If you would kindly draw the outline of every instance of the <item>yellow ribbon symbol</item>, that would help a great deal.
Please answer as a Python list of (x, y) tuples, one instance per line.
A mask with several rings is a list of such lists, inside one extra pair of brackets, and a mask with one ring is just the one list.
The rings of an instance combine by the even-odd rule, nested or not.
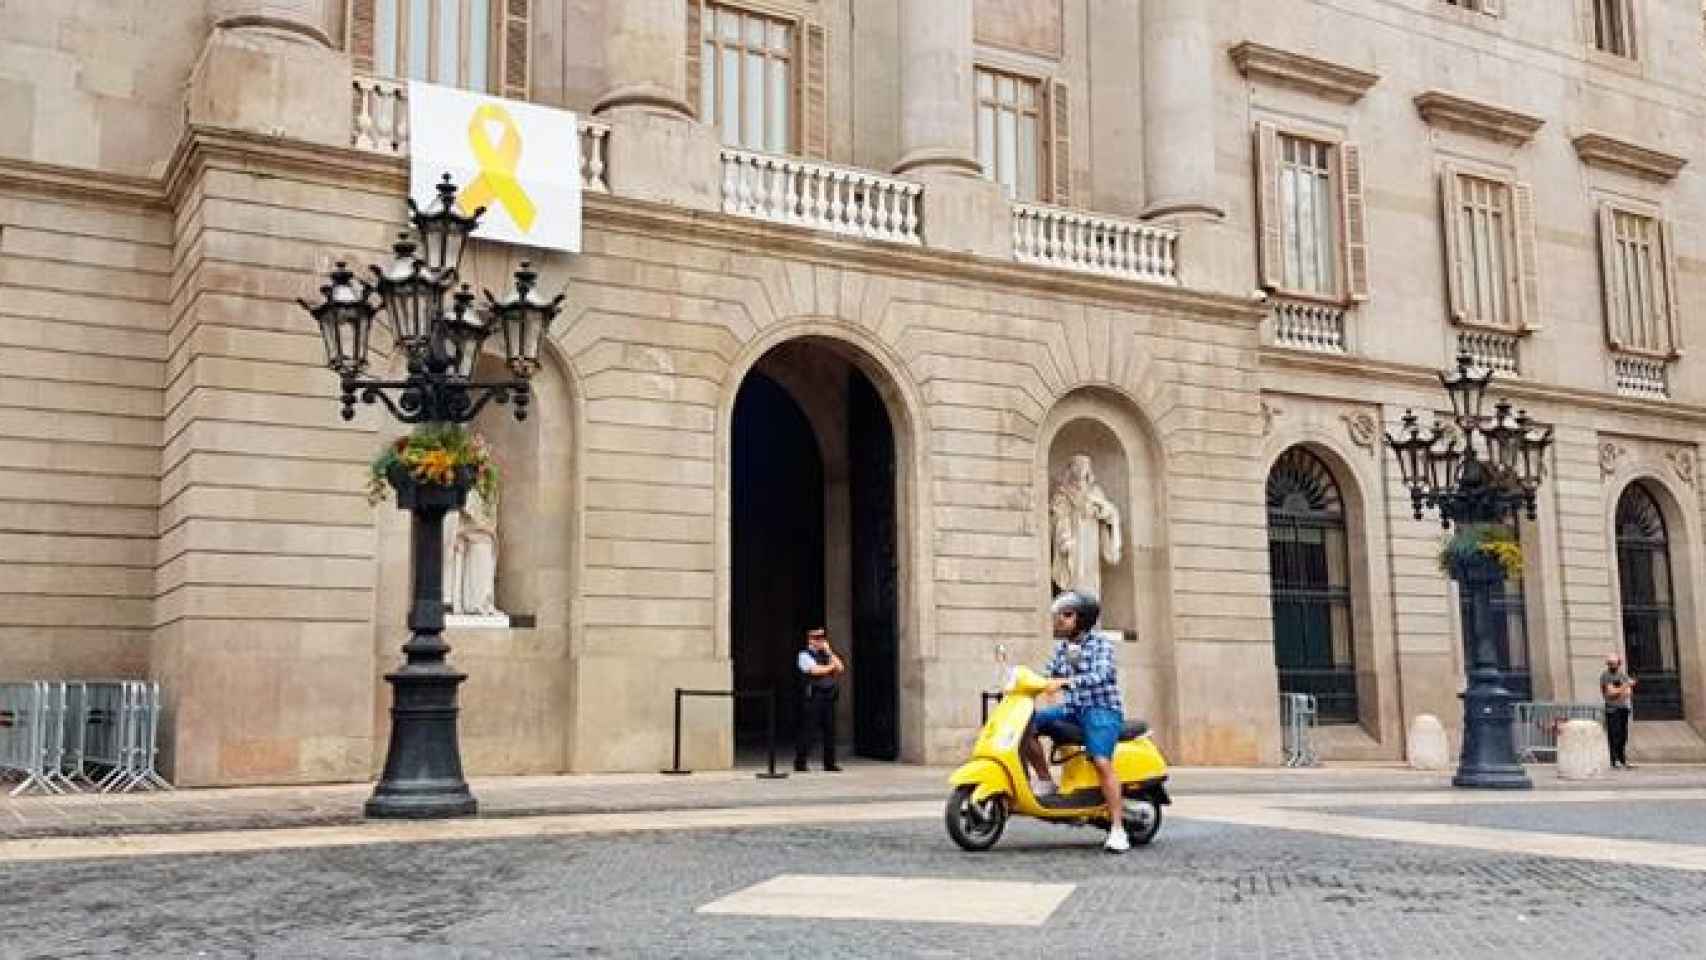
[[(495, 104), (483, 104), (475, 110), (468, 129), (469, 145), (479, 169), (479, 175), (462, 193), (459, 203), (466, 215), (479, 206), (490, 206), (494, 200), (502, 205), (523, 232), (529, 232), (536, 215), (536, 208), (517, 180), (516, 173), (522, 146), (520, 132), (514, 120), (504, 108)], [(487, 126), (488, 120), (501, 126), (501, 135), (497, 145), (492, 145)]]

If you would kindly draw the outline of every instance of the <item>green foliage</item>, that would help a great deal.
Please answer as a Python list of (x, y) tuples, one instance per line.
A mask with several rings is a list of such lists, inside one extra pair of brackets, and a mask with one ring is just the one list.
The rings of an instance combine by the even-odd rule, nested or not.
[(497, 506), (499, 478), (498, 468), (483, 437), (463, 426), (452, 424), (424, 424), (411, 433), (385, 445), (371, 462), (368, 483), (368, 500), (375, 504), (385, 499), (389, 490), (389, 476), (393, 468), (402, 467), (416, 483), (451, 486), (470, 467), (473, 472), (472, 487), (480, 496), (487, 513), (495, 512)]
[(1522, 549), (1511, 530), (1502, 524), (1458, 524), (1443, 542), (1438, 558), (1439, 567), (1443, 572), (1454, 573), (1463, 565), (1473, 561), (1479, 555), (1489, 556), (1500, 565), (1507, 579), (1521, 576), (1524, 565)]

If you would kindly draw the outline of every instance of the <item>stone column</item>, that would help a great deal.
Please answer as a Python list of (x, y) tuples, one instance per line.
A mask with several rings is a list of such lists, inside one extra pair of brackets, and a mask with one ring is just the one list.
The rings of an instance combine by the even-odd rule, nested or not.
[(216, 29), (249, 30), (313, 43), (326, 48), (333, 47), (334, 26), (331, 21), (336, 3), (332, 0), (209, 0), (209, 15)]
[(973, 60), (973, 0), (900, 0), (899, 49), (901, 65), (901, 158), (894, 168), (894, 173), (939, 172), (977, 176), (981, 171), (976, 159)]
[(346, 54), (333, 48), (334, 18), (342, 6), (337, 0), (208, 0), (212, 27), (205, 51), (189, 79), (188, 112), (191, 122), (236, 128), (278, 137), (344, 146), (351, 141), (351, 68)]
[(976, 156), (974, 96), (972, 0), (899, 0), (899, 51), (901, 67), (900, 159), (892, 171), (923, 183), (924, 244), (932, 248), (1011, 260), (1012, 252), (1009, 205), (1000, 186), (984, 177)]
[(607, 6), (605, 43), (607, 87), (592, 110), (598, 116), (634, 113), (661, 115), (675, 119), (692, 119), (695, 110), (686, 101), (686, 62), (687, 0), (625, 0)]
[(1215, 146), (1214, 45), (1210, 18), (1213, 5), (1196, 0), (1144, 0), (1142, 11), (1143, 48), (1142, 57), (1145, 186), (1147, 199), (1144, 215), (1151, 218), (1183, 214), (1203, 214), (1219, 218), (1225, 212), (1215, 197)]

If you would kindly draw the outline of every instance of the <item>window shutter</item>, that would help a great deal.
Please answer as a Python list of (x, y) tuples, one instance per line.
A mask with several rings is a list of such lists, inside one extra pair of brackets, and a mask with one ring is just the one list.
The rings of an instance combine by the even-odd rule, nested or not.
[(356, 74), (370, 74), (374, 71), (376, 17), (375, 0), (349, 0), (346, 48)]
[(802, 155), (810, 158), (827, 159), (829, 155), (828, 90), (828, 39), (826, 29), (820, 24), (808, 21), (801, 26), (801, 54), (799, 68), (799, 113), (801, 126), (800, 147)]
[(528, 100), (531, 44), (529, 24), (529, 9), (531, 0), (504, 0), (502, 27), (503, 46), (502, 50), (500, 91), (503, 97), (519, 100)]
[(1678, 299), (1677, 256), (1672, 222), (1667, 219), (1660, 221), (1661, 237), (1664, 246), (1662, 264), (1665, 271), (1664, 284), (1667, 296), (1669, 341), (1668, 352), (1673, 356), (1680, 356), (1682, 352), (1681, 323), (1682, 310)]
[(702, 0), (686, 0), (685, 58), (686, 66), (685, 98), (691, 114), (703, 122), (711, 119), (700, 115), (703, 97), (702, 82), (703, 5)]
[(1256, 125), (1255, 141), (1260, 284), (1269, 289), (1278, 289), (1283, 283), (1283, 217), (1280, 208), (1278, 185), (1279, 142), (1277, 128), (1272, 123), (1260, 122)]
[(1069, 89), (1065, 81), (1053, 80), (1048, 82), (1048, 108), (1051, 139), (1049, 149), (1051, 188), (1050, 202), (1063, 207), (1072, 205), (1072, 176), (1071, 115)]
[(1368, 273), (1369, 269), (1363, 182), (1359, 147), (1353, 143), (1341, 143), (1340, 148), (1340, 179), (1342, 228), (1347, 296), (1354, 301), (1367, 301), (1369, 294)]
[(1454, 322), (1463, 322), (1466, 317), (1466, 308), (1463, 281), (1465, 266), (1463, 262), (1464, 251), (1460, 249), (1459, 232), (1461, 208), (1459, 172), (1455, 166), (1447, 165), (1441, 170), (1442, 222), (1446, 264), (1448, 303), (1449, 314)]
[(1605, 324), (1608, 343), (1615, 349), (1622, 349), (1624, 340), (1622, 329), (1624, 312), (1623, 305), (1623, 291), (1618, 281), (1614, 210), (1609, 204), (1601, 203), (1599, 211), (1600, 253)]
[(1537, 230), (1533, 190), (1527, 183), (1515, 183), (1511, 185), (1514, 212), (1515, 248), (1517, 255), (1517, 282), (1520, 296), (1518, 300), (1521, 306), (1521, 328), (1532, 331), (1540, 328), (1542, 324), (1538, 275)]

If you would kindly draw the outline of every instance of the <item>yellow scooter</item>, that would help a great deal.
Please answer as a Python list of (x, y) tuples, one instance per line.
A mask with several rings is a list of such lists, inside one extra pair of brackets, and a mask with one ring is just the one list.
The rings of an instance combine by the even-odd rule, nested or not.
[[(1020, 752), (1020, 743), (1035, 710), (1035, 698), (1047, 691), (1047, 679), (1023, 666), (1012, 669), (1000, 700), (980, 732), (971, 758), (948, 778), (953, 789), (945, 809), (946, 828), (951, 838), (966, 851), (987, 851), (1000, 839), (1009, 816), (1016, 814), (1069, 825), (1090, 825), (1105, 830), (1110, 826), (1097, 772), (1082, 746), (1082, 737), (1064, 736), (1052, 746), (1051, 763), (1062, 763), (1057, 795), (1035, 797)], [(1162, 807), (1171, 803), (1165, 788), (1167, 765), (1142, 720), (1126, 720), (1112, 760), (1124, 794), (1123, 821), (1132, 845), (1149, 844), (1162, 824)]]

